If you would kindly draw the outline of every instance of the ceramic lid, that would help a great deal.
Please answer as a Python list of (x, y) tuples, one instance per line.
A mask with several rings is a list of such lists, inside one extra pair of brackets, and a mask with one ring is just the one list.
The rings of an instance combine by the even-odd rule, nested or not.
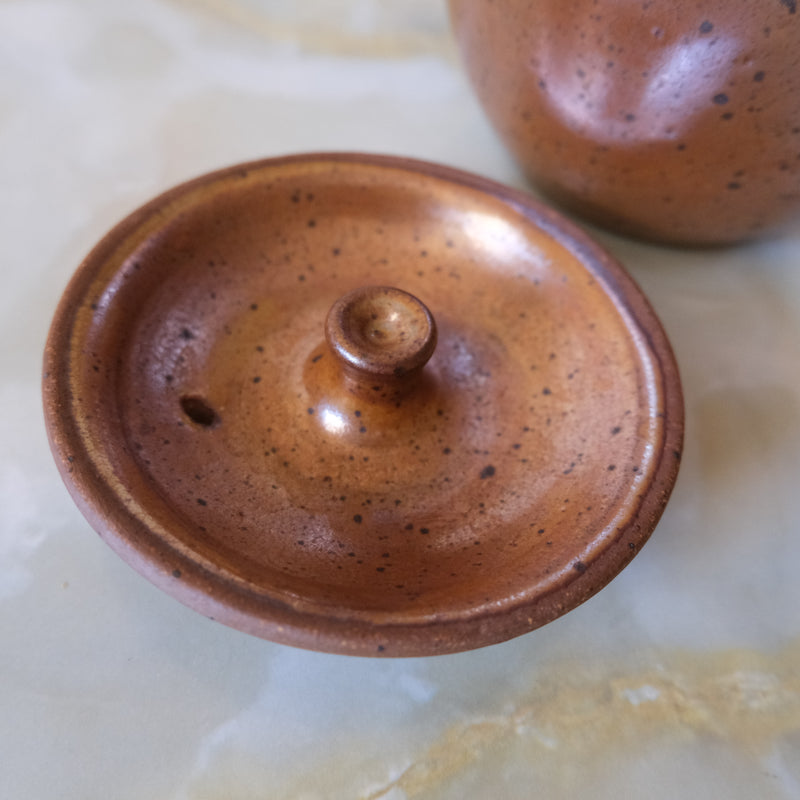
[(464, 650), (504, 640), (544, 624), (589, 598), (628, 564), (655, 527), (678, 473), (684, 412), (677, 369), (664, 332), (645, 298), (617, 262), (568, 221), (521, 192), (441, 166), (390, 157), (318, 154), (273, 159), (232, 167), (181, 185), (145, 205), (111, 231), (79, 267), (56, 312), (45, 354), (44, 401), (50, 443), (68, 488), (93, 526), (122, 557), (162, 589), (211, 618), (267, 639), (319, 650), (364, 655), (427, 655)]

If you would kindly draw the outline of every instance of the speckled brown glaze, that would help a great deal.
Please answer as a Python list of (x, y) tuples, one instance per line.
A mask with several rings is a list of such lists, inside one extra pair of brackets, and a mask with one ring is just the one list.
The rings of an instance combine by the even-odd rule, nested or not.
[(665, 3), (635, 0), (506, 0), (449, 0), (454, 30), (479, 99), (508, 147), (538, 187), (565, 206), (601, 224), (637, 236), (681, 244), (722, 244), (757, 236), (776, 229), (800, 215), (800, 17), (795, 0), (674, 0)]
[(179, 186), (137, 211), (106, 236), (78, 269), (55, 316), (45, 355), (44, 399), (49, 438), (67, 486), (92, 524), (119, 554), (161, 588), (212, 618), (265, 638), (314, 649), (364, 655), (422, 655), (458, 651), (497, 642), (531, 630), (583, 602), (616, 575), (647, 539), (663, 510), (678, 471), (684, 412), (676, 367), (663, 331), (645, 299), (620, 267), (570, 223), (518, 192), (454, 170), (410, 160), (340, 154), (287, 157), (227, 169)]

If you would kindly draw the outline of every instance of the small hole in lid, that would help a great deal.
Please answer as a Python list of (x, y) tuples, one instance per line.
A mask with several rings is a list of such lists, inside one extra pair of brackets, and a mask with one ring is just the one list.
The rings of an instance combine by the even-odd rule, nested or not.
[(208, 404), (204, 398), (194, 395), (185, 395), (181, 397), (180, 403), (183, 411), (193, 422), (204, 427), (213, 427), (217, 425), (220, 420), (219, 416), (213, 408)]

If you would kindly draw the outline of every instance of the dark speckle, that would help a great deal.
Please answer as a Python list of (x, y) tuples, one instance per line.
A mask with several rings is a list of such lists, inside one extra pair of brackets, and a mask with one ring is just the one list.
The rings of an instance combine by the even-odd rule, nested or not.
[(712, 98), (714, 103), (718, 105), (722, 105), (727, 104), (729, 100), (728, 96), (724, 93), (718, 93)]
[(194, 338), (194, 333), (193, 335), (192, 331), (187, 328), (183, 328), (180, 334), (182, 338), (186, 340), (190, 340)]
[(713, 25), (710, 21), (706, 20), (701, 23), (699, 27), (700, 34), (706, 34), (710, 33), (713, 29)]
[(682, 455), (680, 450), (674, 450), (673, 453), (674, 457), (678, 460), (680, 460)]
[(480, 474), (480, 479), (485, 479), (494, 476), (496, 471), (495, 467), (492, 465), (486, 465), (482, 470)]
[(332, 249), (332, 253), (335, 257), (336, 256), (340, 255), (341, 251), (340, 248), (334, 248)]
[(314, 408), (310, 407), (306, 410), (309, 415), (313, 415), (314, 413)]
[(383, 652), (385, 649), (386, 648), (382, 645), (378, 645), (377, 650), (379, 652)]
[(254, 311), (258, 309), (258, 305), (256, 303), (252, 303), (250, 306), (250, 309)]
[(545, 395), (551, 395), (552, 393), (550, 389), (546, 387), (542, 390), (542, 394)]
[(362, 517), (360, 514), (356, 514), (353, 518), (354, 522), (358, 523), (359, 525), (362, 521)]
[(616, 469), (616, 465), (612, 464), (607, 467), (608, 472), (609, 471), (613, 471)]
[(763, 70), (759, 70), (754, 74), (753, 79), (756, 82), (761, 82), (763, 81), (765, 77), (765, 73)]
[(616, 435), (620, 433), (621, 431), (622, 430), (620, 426), (616, 426), (611, 429), (611, 433), (612, 435)]
[(737, 182), (729, 182), (726, 187), (730, 190), (736, 190), (741, 188), (741, 184)]
[(172, 573), (172, 575), (176, 578), (180, 578), (182, 573), (180, 569), (174, 569)]
[(790, 14), (795, 14), (797, 9), (797, 5), (796, 0), (781, 0), (781, 4), (788, 9)]
[(586, 570), (586, 566), (583, 562), (579, 561), (576, 561), (573, 565), (573, 567), (576, 571), (580, 573), (584, 573)]
[(207, 501), (201, 498), (197, 498), (197, 504), (201, 506), (207, 506)]
[(424, 535), (430, 534), (429, 533), (429, 529), (425, 527), (421, 527), (423, 528), (420, 528), (420, 533)]
[(254, 376), (256, 377), (253, 377), (252, 381), (257, 384), (258, 383), (261, 381), (261, 377), (259, 376)]

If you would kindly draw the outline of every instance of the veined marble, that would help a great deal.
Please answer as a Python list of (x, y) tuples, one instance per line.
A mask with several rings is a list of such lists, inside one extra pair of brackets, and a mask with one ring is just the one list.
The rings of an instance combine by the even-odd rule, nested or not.
[(207, 620), (160, 593), (128, 568), (93, 533), (64, 490), (45, 442), (39, 395), (41, 352), (57, 299), (83, 255), (122, 216), (167, 187), (208, 170), (246, 159), (310, 150), (359, 150), (412, 156), (454, 165), (521, 187), (525, 183), (485, 121), (455, 58), (443, 3), (426, 0), (305, 0), (300, 4), (267, 0), (1, 0), (0, 13), (0, 248), (3, 258), (0, 327), (0, 793), (12, 798), (228, 800), (363, 798), (390, 800), (506, 797), (800, 798), (800, 279), (800, 226), (780, 239), (719, 251), (670, 250), (594, 232), (641, 283), (666, 326), (681, 366), (687, 405), (687, 435), (682, 470), (672, 501), (648, 546), (616, 580), (588, 603), (539, 631), (493, 648), (433, 659), (367, 660), (310, 653), (256, 640)]

